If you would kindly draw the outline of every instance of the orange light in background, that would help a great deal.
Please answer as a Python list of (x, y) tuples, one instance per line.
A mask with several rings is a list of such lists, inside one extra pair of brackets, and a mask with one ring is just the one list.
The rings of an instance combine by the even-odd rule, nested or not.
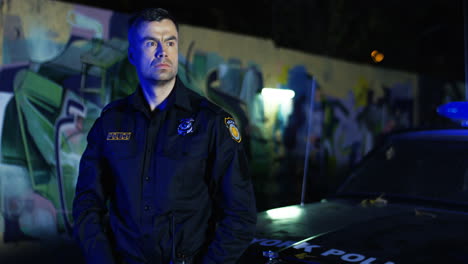
[(377, 63), (381, 62), (384, 58), (384, 54), (376, 50), (373, 50), (371, 53), (371, 57), (374, 62)]

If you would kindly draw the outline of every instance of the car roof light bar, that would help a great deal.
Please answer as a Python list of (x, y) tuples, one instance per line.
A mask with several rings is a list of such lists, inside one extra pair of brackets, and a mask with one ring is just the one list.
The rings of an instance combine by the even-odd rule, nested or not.
[(452, 120), (458, 123), (462, 126), (464, 127), (468, 127), (468, 101), (458, 101), (454, 102), (450, 102), (442, 105), (437, 108), (437, 112), (439, 115)]

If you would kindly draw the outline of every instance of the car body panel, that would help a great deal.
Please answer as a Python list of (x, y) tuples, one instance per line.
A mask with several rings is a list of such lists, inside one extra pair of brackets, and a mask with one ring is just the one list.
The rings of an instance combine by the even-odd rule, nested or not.
[[(350, 263), (372, 264), (429, 263), (468, 263), (468, 202), (466, 176), (468, 169), (468, 129), (451, 129), (449, 130), (422, 130), (395, 134), (388, 138), (356, 167), (349, 175), (342, 188), (321, 202), (278, 208), (259, 213), (255, 238), (243, 256), (240, 263)], [(390, 177), (387, 184), (395, 184), (391, 189), (396, 193), (384, 192), (387, 183), (383, 177)], [(393, 175), (385, 171), (391, 162), (395, 173), (401, 172), (405, 175)], [(408, 161), (408, 168), (400, 167), (401, 163), (395, 163), (399, 158)], [(278, 257), (270, 259), (263, 254), (269, 251), (277, 253)], [(360, 177), (372, 177), (370, 186), (365, 181), (360, 181)], [(423, 169), (409, 168), (416, 164)], [(455, 170), (452, 166), (461, 166)], [(366, 192), (359, 192), (361, 187)], [(368, 171), (375, 173), (369, 176)], [(410, 178), (418, 179), (413, 182)]]

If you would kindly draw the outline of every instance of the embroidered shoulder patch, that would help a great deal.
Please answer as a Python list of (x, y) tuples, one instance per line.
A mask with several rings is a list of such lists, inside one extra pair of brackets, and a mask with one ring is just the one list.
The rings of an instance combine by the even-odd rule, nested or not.
[(233, 118), (227, 117), (224, 120), (225, 124), (229, 131), (231, 136), (236, 142), (240, 143), (242, 139), (240, 132)]
[(130, 140), (131, 134), (133, 133), (129, 132), (108, 132), (108, 134), (106, 140), (115, 140), (126, 141)]

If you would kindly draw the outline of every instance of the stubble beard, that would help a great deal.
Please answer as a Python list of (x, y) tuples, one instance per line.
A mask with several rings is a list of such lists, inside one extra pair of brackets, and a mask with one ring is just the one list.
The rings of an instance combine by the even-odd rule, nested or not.
[(173, 71), (169, 72), (171, 73), (167, 72), (160, 74), (161, 73), (153, 74), (147, 74), (150, 76), (145, 76), (144, 80), (145, 79), (148, 82), (154, 85), (163, 85), (172, 81), (176, 78), (177, 72), (171, 72)]

